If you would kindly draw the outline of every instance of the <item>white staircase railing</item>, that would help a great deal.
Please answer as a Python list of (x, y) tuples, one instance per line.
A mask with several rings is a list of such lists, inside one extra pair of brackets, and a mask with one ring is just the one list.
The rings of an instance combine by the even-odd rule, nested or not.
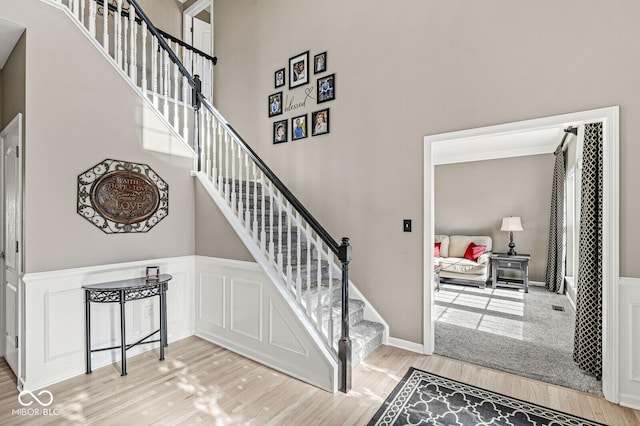
[[(348, 271), (351, 254), (349, 239), (344, 237), (339, 245), (246, 143), (201, 93), (202, 81), (198, 75), (192, 76), (193, 66), (184, 66), (206, 60), (210, 63), (202, 68), (211, 71), (216, 58), (196, 58), (198, 54), (181, 42), (169, 39), (155, 27), (135, 0), (112, 0), (106, 11), (102, 0), (44, 0), (66, 6), (77, 21), (140, 91), (164, 117), (185, 142), (193, 140), (193, 147), (198, 156), (197, 171), (205, 176), (222, 201), (252, 239), (263, 268), (267, 268), (292, 295), (328, 348), (338, 355), (340, 362), (339, 389), (347, 393), (351, 387), (351, 340), (349, 336), (349, 286)], [(335, 321), (333, 317), (334, 299), (339, 308), (341, 320)], [(339, 332), (341, 336), (336, 345), (335, 335)]]

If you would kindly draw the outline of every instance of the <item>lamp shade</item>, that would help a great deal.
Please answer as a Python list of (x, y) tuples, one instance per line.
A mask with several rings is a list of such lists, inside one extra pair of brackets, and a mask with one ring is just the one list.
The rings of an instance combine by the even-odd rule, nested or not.
[(523, 231), (523, 227), (522, 226), (520, 217), (514, 217), (510, 216), (512, 217), (503, 217), (502, 222), (501, 231)]

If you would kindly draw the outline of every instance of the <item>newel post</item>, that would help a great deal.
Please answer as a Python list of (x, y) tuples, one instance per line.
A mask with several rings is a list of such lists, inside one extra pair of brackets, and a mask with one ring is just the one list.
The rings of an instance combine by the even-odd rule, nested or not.
[(202, 171), (201, 156), (199, 138), (199, 112), (201, 105), (200, 95), (201, 93), (201, 81), (199, 75), (196, 74), (194, 77), (195, 83), (192, 93), (192, 104), (194, 111), (194, 140), (193, 144), (194, 150), (197, 155), (197, 170)]
[(349, 238), (342, 238), (342, 243), (339, 249), (339, 259), (342, 264), (342, 296), (341, 337), (338, 344), (338, 353), (341, 364), (341, 375), (340, 392), (348, 393), (351, 389), (351, 378), (352, 368), (351, 353), (352, 347), (351, 340), (349, 336), (349, 291), (348, 284), (349, 280), (348, 275), (349, 267), (349, 263), (352, 257), (352, 248), (349, 242)]

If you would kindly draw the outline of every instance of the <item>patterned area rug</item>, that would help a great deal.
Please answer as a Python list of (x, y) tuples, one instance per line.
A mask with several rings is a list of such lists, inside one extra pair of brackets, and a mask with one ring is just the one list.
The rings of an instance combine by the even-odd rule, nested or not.
[(370, 422), (368, 426), (389, 425), (458, 425), (462, 426), (473, 425), (581, 425), (603, 425), (596, 422), (520, 400), (445, 378), (410, 367), (406, 375), (383, 404)]

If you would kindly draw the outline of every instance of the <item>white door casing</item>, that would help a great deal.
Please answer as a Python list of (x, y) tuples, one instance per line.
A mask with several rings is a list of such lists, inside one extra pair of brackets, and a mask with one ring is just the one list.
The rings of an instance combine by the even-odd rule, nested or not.
[[(183, 36), (185, 41), (195, 48), (211, 56), (213, 52), (213, 0), (199, 0), (183, 11)], [(186, 65), (192, 75), (199, 75), (202, 81), (202, 93), (211, 101), (213, 78), (211, 71), (213, 71), (208, 69), (208, 64), (200, 62), (197, 59), (191, 63)], [(201, 12), (208, 9), (210, 13), (210, 23), (195, 17)]]
[(3, 328), (4, 336), (4, 357), (15, 374), (19, 378), (19, 342), (21, 322), (20, 295), (20, 282), (22, 275), (22, 165), (20, 155), (22, 140), (22, 115), (18, 114), (6, 128), (0, 134), (0, 145), (2, 149), (2, 213), (3, 220), (2, 233), (3, 241), (2, 248), (4, 255), (2, 271), (3, 280), (4, 310), (4, 324)]
[(562, 137), (564, 128), (590, 122), (603, 121), (603, 230), (602, 253), (603, 295), (603, 362), (602, 385), (605, 399), (618, 404), (620, 397), (620, 350), (619, 285), (620, 281), (619, 266), (619, 106), (610, 107), (454, 132), (424, 136), (424, 190), (423, 283), (424, 294), (423, 313), (423, 348), (426, 355), (434, 352), (434, 333), (432, 285), (434, 231), (434, 165), (549, 153), (553, 153)]

